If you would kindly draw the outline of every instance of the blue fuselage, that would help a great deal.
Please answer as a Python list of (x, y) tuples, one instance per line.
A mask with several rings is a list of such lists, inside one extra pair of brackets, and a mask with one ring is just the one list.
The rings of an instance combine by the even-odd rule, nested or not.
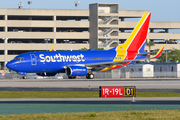
[(51, 51), (33, 52), (25, 53), (17, 56), (7, 64), (7, 67), (15, 71), (20, 72), (34, 73), (35, 71), (36, 73), (43, 72), (54, 72), (58, 73), (65, 72), (65, 71), (64, 67), (70, 65), (82, 65), (91, 63), (108, 62), (113, 61), (115, 56), (116, 56), (116, 51), (110, 50), (108, 51)]

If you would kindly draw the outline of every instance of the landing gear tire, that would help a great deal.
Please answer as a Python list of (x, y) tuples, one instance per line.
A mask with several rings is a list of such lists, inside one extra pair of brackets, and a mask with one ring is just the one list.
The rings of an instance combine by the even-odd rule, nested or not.
[(76, 79), (76, 76), (68, 76), (69, 79)]
[(24, 76), (21, 78), (26, 79), (27, 79), (27, 76)]
[(89, 74), (89, 72), (86, 76), (87, 79), (93, 79), (94, 78), (94, 74), (92, 73)]

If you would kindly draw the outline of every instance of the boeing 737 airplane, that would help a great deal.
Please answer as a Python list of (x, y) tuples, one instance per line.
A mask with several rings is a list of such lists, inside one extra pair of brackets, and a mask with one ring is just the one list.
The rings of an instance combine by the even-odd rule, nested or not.
[[(53, 76), (57, 74), (58, 73), (66, 73), (69, 79), (73, 79), (77, 76), (86, 76), (87, 79), (93, 79), (94, 77), (93, 71), (104, 71), (116, 69), (141, 60), (146, 60), (151, 58), (149, 58), (149, 54), (145, 51), (144, 51), (149, 25), (151, 13), (145, 13), (142, 17), (137, 25), (129, 37), (125, 42), (125, 43), (118, 46), (112, 49), (99, 51), (95, 49), (90, 49), (87, 51), (50, 51), (30, 52), (18, 55), (14, 59), (9, 62), (8, 62), (6, 66), (10, 69), (17, 71), (18, 74), (24, 75), (23, 78), (26, 79), (27, 72), (28, 73), (36, 73), (37, 75), (46, 76)], [(154, 58), (158, 58), (161, 54), (164, 48), (164, 44), (162, 47), (152, 59)]]

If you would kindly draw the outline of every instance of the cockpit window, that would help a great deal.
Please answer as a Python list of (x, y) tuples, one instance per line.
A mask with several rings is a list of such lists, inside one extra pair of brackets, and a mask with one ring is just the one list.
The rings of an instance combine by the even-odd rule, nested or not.
[(15, 58), (12, 60), (16, 60), (21, 61), (25, 59), (23, 58)]

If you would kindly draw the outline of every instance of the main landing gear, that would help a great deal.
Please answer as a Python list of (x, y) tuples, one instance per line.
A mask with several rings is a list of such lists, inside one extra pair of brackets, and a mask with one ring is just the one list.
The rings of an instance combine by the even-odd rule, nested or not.
[(92, 73), (88, 73), (86, 76), (87, 79), (93, 79), (94, 78), (94, 74)]
[(26, 79), (27, 79), (27, 76), (25, 75), (21, 78)]

